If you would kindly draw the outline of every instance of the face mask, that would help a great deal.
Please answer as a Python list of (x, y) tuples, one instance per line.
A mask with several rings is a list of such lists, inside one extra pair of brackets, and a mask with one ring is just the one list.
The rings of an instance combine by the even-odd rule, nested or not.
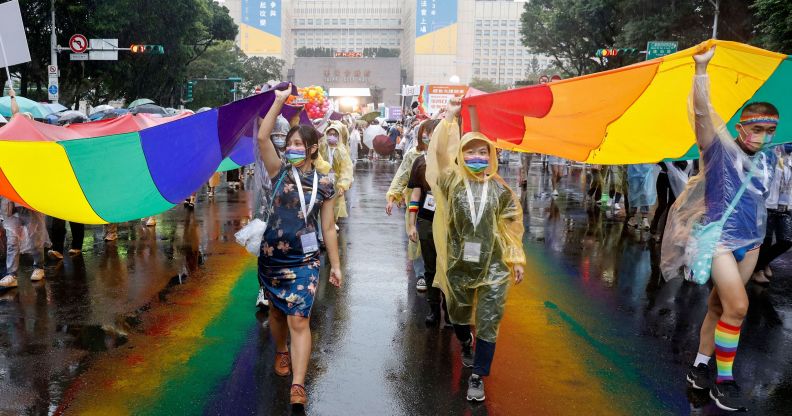
[(747, 146), (749, 146), (752, 148), (758, 148), (760, 149), (771, 143), (774, 135), (765, 133), (749, 133), (743, 130), (744, 134), (744, 138), (739, 139)]
[(480, 173), (487, 169), (489, 165), (489, 159), (485, 157), (477, 156), (465, 156), (464, 159), (466, 167), (473, 173)]
[(427, 145), (430, 143), (430, 136), (426, 135), (425, 134), (422, 138), (422, 142)]
[(302, 166), (306, 159), (306, 152), (304, 147), (288, 147), (284, 154), (286, 158), (289, 163), (296, 167)]
[(327, 138), (328, 144), (332, 146), (334, 146), (338, 144), (339, 138), (337, 135), (328, 135)]
[(283, 149), (286, 145), (286, 141), (285, 137), (281, 136), (272, 136), (272, 141), (275, 146), (279, 149)]

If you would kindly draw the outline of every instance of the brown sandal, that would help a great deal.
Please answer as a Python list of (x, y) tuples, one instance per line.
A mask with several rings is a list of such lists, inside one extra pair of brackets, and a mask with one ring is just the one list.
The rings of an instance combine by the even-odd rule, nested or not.
[(289, 352), (276, 352), (274, 367), (274, 371), (278, 376), (285, 377), (291, 374), (291, 361)]
[(304, 386), (297, 384), (292, 384), (290, 392), (290, 401), (291, 405), (298, 405), (305, 406), (307, 403), (307, 394)]

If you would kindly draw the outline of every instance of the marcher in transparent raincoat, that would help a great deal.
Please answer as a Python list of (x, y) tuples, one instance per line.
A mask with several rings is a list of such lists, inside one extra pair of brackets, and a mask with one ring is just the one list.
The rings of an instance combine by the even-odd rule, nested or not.
[[(507, 293), (513, 279), (517, 284), (523, 280), (525, 259), (522, 243), (523, 228), (522, 211), (517, 197), (498, 174), (497, 154), (493, 143), (485, 136), (476, 132), (466, 134), (460, 142), (460, 131), (457, 122), (461, 101), (455, 98), (450, 103), (445, 119), (435, 128), (427, 155), (427, 176), (436, 204), (433, 231), (437, 254), (435, 284), (445, 295), (451, 320), (455, 325), (455, 332), (462, 344), (464, 367), (475, 367), (469, 381), (468, 400), (485, 400), (482, 377), (489, 375), (500, 323), (504, 313)], [(476, 326), (475, 357), (472, 352), (471, 324)], [(475, 108), (471, 108), (472, 129), (478, 130)]]
[(30, 254), (33, 258), (34, 271), (30, 277), (31, 281), (39, 281), (45, 278), (44, 248), (51, 246), (43, 214), (25, 207), (16, 204), (8, 199), (0, 197), (0, 219), (6, 235), (6, 274), (0, 281), (0, 289), (10, 289), (18, 286), (18, 278), (20, 254)]
[[(389, 217), (392, 214), (394, 206), (403, 207), (409, 203), (413, 188), (408, 188), (409, 177), (415, 160), (425, 153), (427, 145), (421, 141), (412, 149), (405, 153), (401, 163), (391, 182), (390, 186), (386, 194), (386, 213)], [(423, 292), (427, 290), (427, 286), (425, 276), (425, 266), (421, 255), (419, 242), (408, 239), (408, 248), (407, 252), (408, 258), (412, 262), (416, 280), (416, 290)], [(406, 236), (410, 231), (409, 210), (405, 210), (405, 218)]]
[[(341, 132), (343, 129), (341, 123), (333, 122), (325, 131), (324, 137), (320, 140), (319, 149), (319, 155), (321, 159), (329, 164), (330, 169), (327, 173), (330, 179), (334, 181), (336, 196), (335, 210), (336, 218), (346, 218), (348, 215), (344, 194), (349, 190), (353, 182), (353, 165), (344, 145), (340, 142)], [(321, 165), (317, 164), (317, 169), (320, 173), (324, 173)]]
[[(701, 327), (698, 354), (686, 378), (693, 389), (710, 389), (710, 396), (721, 410), (737, 411), (745, 408), (740, 389), (733, 377), (732, 369), (742, 326), (749, 302), (745, 286), (754, 269), (765, 232), (766, 216), (765, 199), (776, 158), (772, 148), (768, 148), (779, 120), (778, 110), (770, 103), (749, 103), (742, 110), (740, 122), (735, 126), (739, 136), (734, 140), (710, 103), (710, 86), (707, 68), (716, 51), (713, 47), (695, 56), (696, 72), (693, 85), (692, 108), (696, 137), (702, 158), (700, 173), (690, 180), (685, 190), (675, 202), (669, 215), (662, 248), (661, 269), (666, 279), (677, 277), (683, 266), (691, 271), (685, 275), (700, 284), (711, 278), (714, 284), (708, 303), (708, 311)], [(717, 379), (713, 385), (710, 380), (709, 362), (714, 352), (716, 357)]]
[(632, 227), (640, 227), (648, 230), (651, 225), (648, 219), (648, 214), (651, 206), (655, 205), (657, 201), (657, 179), (660, 169), (656, 164), (636, 164), (627, 166), (628, 197), (630, 209), (629, 216), (628, 225)]

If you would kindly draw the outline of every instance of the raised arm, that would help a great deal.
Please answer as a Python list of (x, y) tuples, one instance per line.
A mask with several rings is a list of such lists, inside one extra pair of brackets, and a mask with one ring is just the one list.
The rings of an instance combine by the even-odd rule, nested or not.
[(714, 55), (715, 48), (714, 46), (709, 49), (701, 52), (693, 57), (695, 62), (695, 74), (692, 94), (693, 110), (695, 114), (695, 129), (697, 144), (703, 149), (709, 146), (715, 138), (716, 134), (712, 113), (712, 106), (710, 100), (710, 81), (707, 72), (708, 65)]
[(286, 90), (275, 90), (275, 99), (267, 114), (261, 122), (257, 137), (257, 144), (259, 148), (260, 156), (258, 163), (263, 163), (270, 177), (274, 177), (281, 168), (281, 160), (279, 157), (274, 145), (271, 140), (271, 134), (274, 128), (277, 118), (292, 90), (291, 84), (289, 84)]
[(15, 96), (15, 91), (13, 87), (9, 86), (9, 94), (11, 105), (11, 115), (12, 117), (17, 115), (18, 114), (20, 110)]
[(438, 125), (433, 134), (430, 144), (430, 150), (436, 158), (438, 167), (441, 172), (447, 168), (451, 163), (451, 151), (456, 152), (456, 146), (453, 150), (449, 149), (449, 142), (455, 138), (458, 143), (459, 137), (458, 116), (461, 110), (461, 98), (454, 98), (449, 101), (444, 120)]
[(480, 128), (479, 119), (477, 112), (477, 110), (475, 106), (469, 106), (469, 112), (471, 124), (471, 131), (476, 132), (480, 132)]

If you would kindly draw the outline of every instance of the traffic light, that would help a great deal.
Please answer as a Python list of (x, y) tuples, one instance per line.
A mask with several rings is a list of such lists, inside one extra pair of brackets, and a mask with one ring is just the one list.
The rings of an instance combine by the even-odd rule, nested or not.
[(131, 53), (138, 53), (145, 54), (160, 55), (164, 54), (164, 47), (161, 45), (149, 45), (133, 44), (130, 48)]
[(604, 57), (604, 58), (620, 56), (635, 56), (639, 54), (638, 49), (634, 48), (610, 48), (608, 49), (598, 49), (595, 54), (596, 57)]
[(198, 81), (187, 81), (185, 85), (185, 97), (184, 102), (189, 102), (193, 101), (193, 88), (196, 82)]

